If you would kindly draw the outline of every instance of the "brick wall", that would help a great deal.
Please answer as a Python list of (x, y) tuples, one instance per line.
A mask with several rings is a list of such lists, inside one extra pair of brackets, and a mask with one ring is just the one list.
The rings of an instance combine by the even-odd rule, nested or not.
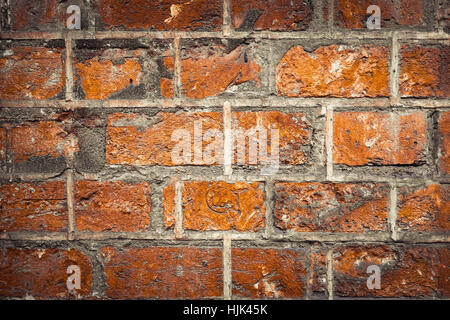
[[(101, 299), (259, 298), (332, 299), (361, 297), (450, 298), (449, 269), (450, 159), (449, 2), (442, 0), (239, 0), (142, 0), (46, 1), (1, 0), (0, 28), (0, 298)], [(264, 157), (238, 156), (233, 133), (257, 127), (278, 131), (278, 170), (263, 175)], [(66, 30), (66, 8), (71, 3), (81, 8), (81, 30)], [(381, 8), (381, 30), (366, 30), (367, 6), (374, 4)], [(179, 146), (173, 132), (187, 133), (189, 151), (177, 162), (172, 154)], [(381, 289), (369, 289), (366, 284), (370, 264), (381, 268)], [(67, 289), (68, 266), (79, 266), (80, 288)], [(251, 150), (251, 136), (241, 147)], [(275, 150), (268, 141), (266, 149)]]

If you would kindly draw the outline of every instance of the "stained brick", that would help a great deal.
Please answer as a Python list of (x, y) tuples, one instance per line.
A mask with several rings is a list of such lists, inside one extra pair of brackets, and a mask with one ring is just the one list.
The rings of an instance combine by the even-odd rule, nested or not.
[(439, 167), (442, 173), (446, 175), (450, 175), (450, 112), (443, 112), (441, 115), (439, 120), (438, 131), (439, 146), (438, 159)]
[(5, 128), (0, 128), (0, 164), (4, 164), (3, 163), (6, 159), (7, 155), (6, 142), (7, 136), (7, 132)]
[(276, 83), (278, 91), (278, 95), (292, 97), (344, 97), (348, 98), (355, 97), (376, 97), (387, 96), (389, 92), (388, 80), (389, 76), (388, 65), (389, 50), (384, 47), (373, 47), (367, 46), (356, 48), (351, 48), (342, 46), (333, 45), (319, 48), (310, 53), (300, 46), (294, 46), (285, 54), (276, 68)]
[(106, 292), (107, 296), (115, 299), (138, 298), (171, 299), (186, 299), (217, 298), (222, 296), (222, 251), (216, 248), (164, 247), (128, 248), (120, 250), (110, 247), (106, 247), (100, 252), (105, 266), (106, 282), (107, 287)]
[(292, 183), (276, 183), (275, 188), (275, 225), (281, 229), (302, 232), (344, 232), (363, 233), (369, 231), (386, 231), (388, 196), (389, 191), (387, 185), (368, 183), (355, 184), (335, 183)]

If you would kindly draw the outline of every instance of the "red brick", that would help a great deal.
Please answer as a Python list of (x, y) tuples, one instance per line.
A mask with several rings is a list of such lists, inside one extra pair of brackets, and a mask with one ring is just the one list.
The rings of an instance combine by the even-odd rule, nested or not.
[(5, 128), (0, 128), (0, 164), (4, 162), (6, 159), (7, 154), (6, 143), (7, 137), (7, 133)]
[(120, 232), (118, 231), (132, 232), (145, 231), (149, 229), (150, 225), (151, 193), (149, 184), (144, 182), (140, 183), (126, 183), (121, 181), (107, 182), (85, 181), (77, 181), (75, 184), (75, 190), (74, 194), (76, 205), (75, 211), (76, 219), (76, 229), (82, 231), (107, 231)]
[(65, 27), (65, 22), (69, 15), (66, 14), (67, 5), (57, 0), (43, 0), (39, 1), (19, 0), (11, 0), (9, 3), (10, 26), (13, 31), (52, 31), (59, 30)]
[(449, 63), (450, 61), (450, 46), (432, 47), (402, 45), (401, 50), (401, 63), (400, 86), (400, 93), (405, 97), (450, 97), (450, 92)]
[(78, 151), (78, 146), (76, 138), (65, 127), (63, 123), (52, 121), (29, 122), (21, 126), (11, 128), (8, 133), (8, 139), (9, 147), (15, 163), (27, 161), (30, 157), (40, 157), (49, 156), (54, 158), (59, 157), (65, 157), (69, 158), (73, 156), (76, 151)]
[(388, 79), (389, 79), (388, 62), (389, 50), (384, 47), (364, 47), (354, 48), (333, 45), (325, 47), (321, 47), (310, 53), (300, 46), (292, 47), (282, 58), (276, 69), (276, 83), (278, 91), (278, 95), (292, 97), (343, 97), (347, 98), (356, 97), (375, 97), (388, 96), (389, 92)]
[(395, 0), (335, 0), (334, 17), (335, 24), (346, 29), (362, 29), (366, 28), (366, 21), (371, 14), (367, 14), (367, 8), (371, 5), (376, 5), (380, 7), (381, 13), (381, 28), (386, 28), (393, 27), (397, 25), (416, 26), (423, 25), (425, 20), (424, 13), (424, 4), (423, 0), (398, 0), (398, 6)]
[(220, 31), (222, 23), (222, 0), (136, 0), (132, 1), (118, 0), (98, 0), (99, 4), (98, 6), (101, 18), (105, 28), (112, 30), (141, 30), (145, 29), (162, 31), (166, 30), (194, 31)]
[(183, 225), (185, 229), (198, 231), (217, 230), (256, 231), (263, 229), (265, 224), (265, 209), (264, 200), (265, 200), (263, 184), (258, 182), (250, 183), (239, 182), (235, 183), (227, 183), (222, 181), (214, 182), (197, 181), (193, 182), (185, 182), (182, 191), (182, 201), (184, 210), (183, 215)]
[(65, 69), (63, 63), (63, 54), (65, 50), (61, 48), (47, 48), (31, 47), (12, 47), (5, 50), (0, 58), (0, 100), (52, 99), (59, 95), (63, 94), (65, 83)]
[(438, 129), (439, 145), (439, 154), (438, 152), (439, 167), (443, 174), (450, 175), (450, 112), (442, 112), (439, 121)]
[(312, 19), (312, 14), (313, 10), (311, 1), (301, 1), (279, 0), (268, 1), (264, 0), (241, 0), (237, 1), (232, 1), (232, 19), (233, 27), (239, 31), (254, 30), (289, 31), (296, 30), (303, 30), (307, 29)]
[(426, 120), (422, 112), (409, 113), (411, 114), (398, 115), (376, 112), (343, 112), (334, 114), (333, 151), (333, 157), (334, 163), (352, 166), (357, 166), (370, 164), (385, 165), (406, 165), (417, 164), (424, 160), (426, 143)]
[[(275, 129), (279, 131), (279, 161), (284, 164), (305, 164), (309, 159), (309, 152), (311, 148), (312, 140), (312, 133), (313, 129), (305, 114), (299, 113), (285, 113), (277, 111), (271, 111), (269, 112), (236, 112), (232, 113), (232, 130), (236, 134), (234, 143), (235, 151), (234, 163), (238, 163), (239, 159), (236, 153), (239, 148), (239, 142), (238, 138), (242, 138), (242, 135), (237, 134), (239, 129), (245, 134), (251, 135), (251, 130), (260, 127), (267, 133), (267, 150), (268, 156), (273, 156), (278, 154), (271, 150), (272, 139), (271, 129)], [(247, 137), (244, 137), (245, 141), (245, 154), (240, 156), (245, 156), (244, 164), (255, 164), (250, 162), (249, 158), (251, 149)], [(260, 157), (258, 153), (258, 163), (267, 162), (271, 160), (266, 157)], [(252, 139), (256, 142), (254, 145), (260, 147), (256, 136)]]
[(292, 183), (276, 183), (275, 188), (275, 225), (283, 230), (292, 230), (298, 232), (344, 232), (363, 233), (369, 231), (385, 231), (387, 221), (388, 187), (383, 184), (366, 183), (362, 184), (326, 183)]
[[(190, 151), (191, 155), (189, 160), (180, 164), (184, 165), (195, 164), (209, 164), (204, 160), (194, 158), (194, 139), (200, 146), (200, 142), (194, 135), (194, 127), (196, 122), (202, 124), (202, 128), (203, 134), (209, 130), (222, 130), (223, 126), (222, 114), (215, 112), (208, 112), (186, 113), (177, 114), (161, 112), (158, 115), (151, 119), (144, 115), (132, 114), (112, 114), (109, 118), (109, 125), (106, 132), (106, 164), (158, 165), (171, 166), (177, 165), (177, 159), (172, 159), (172, 152), (176, 152), (176, 146), (183, 142), (175, 138), (172, 141), (172, 135), (177, 130), (186, 130), (186, 134), (190, 135), (192, 146)], [(219, 149), (223, 150), (222, 143), (204, 140), (202, 144), (202, 150), (198, 150), (203, 153), (210, 144), (219, 143)], [(180, 155), (180, 162), (183, 158)]]
[[(414, 247), (400, 248), (392, 248), (384, 246), (378, 247), (349, 247), (338, 249), (334, 254), (334, 288), (336, 296), (349, 297), (368, 297), (372, 296), (385, 297), (420, 297), (449, 296), (449, 252), (448, 248)], [(381, 289), (368, 290), (366, 282), (369, 276), (366, 272), (369, 265), (378, 265), (381, 270)]]
[(292, 249), (275, 249), (247, 248), (245, 249), (233, 248), (231, 253), (232, 263), (232, 282), (233, 286), (232, 293), (235, 297), (256, 299), (267, 298), (301, 298), (305, 296), (306, 292), (306, 277), (307, 271), (305, 255), (304, 251)]
[(144, 298), (165, 299), (186, 299), (217, 298), (222, 296), (222, 253), (220, 249), (214, 248), (164, 247), (128, 248), (121, 250), (106, 246), (101, 252), (106, 276), (107, 296), (116, 299)]
[(30, 183), (13, 183), (0, 186), (0, 232), (23, 231), (39, 231), (62, 232), (67, 230), (67, 222), (66, 199), (65, 185), (63, 181), (50, 181), (52, 182)]
[(256, 60), (252, 53), (246, 46), (242, 45), (238, 46), (231, 51), (219, 43), (216, 43), (210, 46), (203, 46), (191, 48), (182, 56), (181, 67), (181, 84), (182, 94), (189, 98), (201, 99), (207, 97), (217, 95), (240, 84), (247, 83), (252, 83), (256, 85), (256, 89), (260, 87), (260, 77), (261, 67)]
[(420, 188), (405, 187), (399, 188), (398, 205), (398, 211), (397, 224), (400, 230), (405, 231), (414, 231), (419, 232), (423, 231), (430, 232), (446, 232), (450, 231), (450, 186), (436, 184)]
[(163, 190), (163, 208), (164, 222), (166, 229), (170, 229), (174, 227), (175, 225), (175, 182), (173, 182), (166, 186)]
[[(89, 295), (91, 291), (92, 277), (92, 267), (89, 257), (75, 249), (28, 249), (2, 248), (0, 251), (0, 284), (0, 296), (11, 298), (22, 298), (31, 296), (37, 299), (63, 299), (72, 296), (81, 297), (85, 297)], [(66, 283), (69, 276), (66, 269), (72, 265), (77, 265), (80, 269), (80, 289), (74, 289), (76, 292), (69, 292)]]

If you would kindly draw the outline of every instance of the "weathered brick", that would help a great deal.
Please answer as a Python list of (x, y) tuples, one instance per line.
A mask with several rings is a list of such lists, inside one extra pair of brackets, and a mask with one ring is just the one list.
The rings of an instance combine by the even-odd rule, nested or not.
[(19, 0), (11, 0), (9, 3), (10, 26), (12, 31), (51, 31), (63, 28), (65, 20), (65, 11), (67, 7), (65, 4), (57, 0), (43, 0), (39, 1)]
[(376, 5), (380, 7), (381, 15), (381, 28), (389, 28), (397, 25), (414, 26), (419, 26), (424, 24), (425, 20), (425, 8), (423, 0), (398, 0), (398, 4), (396, 0), (336, 0), (334, 3), (334, 20), (336, 25), (348, 29), (361, 29), (366, 28), (368, 17), (372, 15), (367, 13), (367, 8), (371, 5)]
[(424, 160), (426, 143), (426, 120), (422, 112), (417, 111), (409, 114), (399, 115), (377, 112), (342, 112), (334, 114), (333, 151), (333, 157), (334, 163), (352, 166), (358, 166), (371, 164), (382, 165), (406, 165), (417, 164)]
[(222, 296), (222, 253), (220, 249), (214, 248), (164, 247), (128, 248), (120, 250), (110, 247), (102, 248), (101, 255), (105, 266), (106, 282), (107, 287), (106, 292), (107, 296), (115, 299), (138, 298), (171, 299), (187, 299), (216, 298)]
[(201, 99), (207, 97), (221, 94), (227, 92), (233, 92), (237, 90), (239, 85), (245, 84), (249, 88), (240, 88), (238, 92), (245, 93), (252, 93), (259, 90), (260, 86), (260, 77), (261, 67), (255, 58), (253, 47), (248, 45), (242, 44), (236, 46), (231, 43), (225, 45), (218, 41), (212, 41), (206, 44), (202, 42), (193, 42), (188, 40), (183, 42), (183, 47), (181, 65), (181, 86), (182, 94), (189, 98)]
[(439, 167), (442, 173), (446, 175), (450, 175), (450, 112), (443, 112), (440, 116), (438, 128), (439, 149), (438, 156), (439, 163)]
[(438, 22), (441, 27), (443, 27), (444, 32), (449, 33), (450, 33), (450, 2), (447, 0), (438, 0)]
[[(169, 166), (196, 164), (209, 164), (203, 156), (209, 146), (217, 144), (217, 149), (223, 150), (223, 142), (214, 139), (210, 141), (202, 140), (202, 135), (211, 130), (222, 130), (223, 126), (222, 114), (215, 112), (182, 113), (178, 114), (160, 112), (152, 119), (144, 115), (132, 114), (112, 114), (109, 118), (109, 125), (106, 132), (106, 164), (160, 165)], [(184, 153), (180, 149), (180, 153), (176, 152), (184, 142), (190, 140), (185, 144), (192, 147)], [(212, 164), (219, 165), (218, 161)], [(198, 131), (199, 137), (194, 133)], [(200, 153), (199, 157), (195, 153)]]
[(312, 19), (313, 8), (310, 0), (304, 1), (298, 1), (276, 0), (272, 1), (260, 0), (236, 0), (232, 2), (232, 19), (233, 27), (238, 31), (261, 30), (281, 31), (302, 30), (307, 30)]
[[(268, 112), (232, 112), (232, 126), (233, 132), (235, 153), (234, 158), (234, 163), (245, 164), (257, 164), (251, 161), (250, 150), (255, 150), (254, 154), (257, 155), (257, 163), (270, 163), (270, 157), (277, 156), (281, 164), (305, 164), (309, 159), (309, 153), (311, 149), (313, 128), (306, 115), (302, 113), (285, 113), (277, 111), (272, 111)], [(259, 128), (265, 131), (267, 138), (267, 156), (259, 154), (256, 150), (260, 150), (259, 141), (261, 137), (261, 133), (255, 134), (251, 131)], [(279, 152), (272, 150), (273, 140), (272, 129), (278, 130), (279, 138)], [(242, 147), (245, 147), (244, 152), (242, 151)]]
[(0, 165), (1, 165), (6, 161), (7, 153), (6, 143), (7, 137), (7, 132), (5, 128), (1, 128), (0, 126)]
[(0, 186), (0, 232), (23, 231), (40, 231), (61, 232), (66, 231), (67, 227), (66, 195), (65, 190), (65, 185), (63, 181), (50, 181), (52, 182), (29, 183), (13, 183)]
[[(385, 297), (448, 297), (449, 293), (449, 248), (402, 247), (394, 248), (385, 246), (371, 247), (353, 247), (339, 248), (334, 254), (334, 291), (337, 296), (348, 297), (368, 297), (372, 296)], [(366, 282), (368, 277), (367, 268), (371, 265), (378, 265), (381, 270), (381, 289), (368, 290)]]
[(75, 50), (74, 67), (75, 72), (74, 79), (79, 96), (88, 99), (126, 98), (133, 99), (155, 97), (165, 97), (169, 98), (173, 96), (173, 84), (172, 80), (173, 66), (172, 50), (167, 46), (166, 42), (154, 40), (154, 47), (147, 49), (133, 43), (137, 48), (133, 49), (119, 48), (104, 48), (105, 43), (87, 40), (78, 42), (78, 46)]
[(63, 62), (63, 54), (65, 54), (65, 50), (61, 48), (44, 48), (38, 47), (25, 46), (21, 47), (0, 48), (0, 100), (7, 100), (52, 99), (63, 95), (65, 84), (65, 70)]
[(275, 224), (279, 229), (301, 232), (344, 232), (363, 233), (369, 231), (386, 231), (388, 197), (389, 191), (387, 185), (383, 184), (363, 183), (359, 184), (337, 183), (275, 183)]
[(238, 182), (236, 183), (196, 181), (185, 182), (182, 189), (183, 217), (183, 225), (185, 229), (198, 231), (217, 230), (257, 231), (263, 229), (265, 222), (264, 188), (262, 183), (255, 182), (251, 183)]
[(120, 181), (101, 182), (84, 180), (75, 182), (74, 194), (76, 205), (75, 209), (76, 221), (76, 229), (82, 231), (105, 231), (120, 232), (118, 231), (132, 232), (145, 231), (149, 229), (150, 225), (151, 193), (149, 184), (144, 182), (140, 183), (127, 183)]
[(166, 228), (169, 229), (174, 227), (175, 225), (175, 182), (173, 182), (166, 186), (163, 190), (163, 207), (164, 223)]
[[(30, 249), (0, 248), (0, 284), (0, 296), (12, 298), (23, 298), (32, 296), (37, 299), (64, 299), (72, 296), (81, 297), (85, 297), (89, 295), (91, 291), (92, 277), (92, 266), (89, 257), (82, 253), (74, 249)], [(77, 265), (80, 269), (80, 289), (73, 289), (74, 291), (70, 293), (65, 283), (70, 275), (67, 272), (67, 268), (72, 265)]]
[(389, 80), (388, 62), (389, 50), (384, 47), (377, 47), (365, 46), (357, 48), (351, 48), (342, 46), (333, 45), (319, 48), (310, 53), (300, 46), (294, 46), (284, 55), (276, 69), (276, 83), (278, 91), (278, 95), (292, 97), (344, 97), (348, 98), (355, 97), (372, 97), (389, 96)]
[(258, 299), (265, 298), (301, 298), (305, 296), (306, 292), (306, 276), (307, 270), (304, 250), (298, 249), (277, 249), (247, 248), (243, 249), (237, 248), (233, 248), (231, 252), (232, 266), (232, 292), (233, 296), (244, 298)]
[(446, 232), (450, 231), (450, 186), (436, 184), (425, 187), (405, 187), (399, 188), (397, 225), (400, 230), (405, 231), (414, 231), (419, 232), (423, 231), (432, 232)]
[(136, 0), (132, 1), (118, 0), (97, 0), (99, 12), (104, 28), (112, 30), (141, 30), (145, 29), (162, 31), (167, 30), (194, 31), (220, 31), (222, 23), (222, 0)]
[(313, 247), (310, 256), (310, 266), (309, 285), (311, 289), (311, 299), (324, 299), (328, 298), (327, 279), (327, 251), (325, 248), (317, 247)]
[(400, 86), (400, 93), (405, 97), (450, 97), (450, 78), (449, 74), (450, 52), (450, 46), (432, 47), (401, 45), (401, 63)]

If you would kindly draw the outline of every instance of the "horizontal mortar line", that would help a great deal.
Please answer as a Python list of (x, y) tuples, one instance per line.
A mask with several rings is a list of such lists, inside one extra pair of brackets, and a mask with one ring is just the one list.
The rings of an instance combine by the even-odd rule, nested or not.
[(135, 38), (139, 38), (146, 37), (150, 39), (171, 39), (176, 37), (188, 39), (194, 38), (248, 38), (278, 40), (281, 39), (309, 39), (332, 40), (356, 40), (387, 39), (392, 37), (393, 32), (397, 32), (399, 40), (406, 39), (429, 40), (449, 40), (450, 36), (444, 32), (426, 31), (406, 31), (390, 30), (382, 31), (378, 30), (374, 31), (359, 30), (339, 31), (332, 34), (328, 31), (297, 31), (285, 32), (263, 31), (255, 31), (243, 32), (233, 31), (228, 35), (224, 36), (223, 31), (214, 31), (210, 32), (200, 31), (91, 31), (85, 30), (79, 31), (66, 30), (62, 31), (52, 31), (46, 32), (34, 31), (30, 32), (16, 31), (6, 31), (0, 32), (0, 39), (62, 39), (69, 34), (72, 39), (82, 39)]
[(413, 242), (413, 243), (418, 242), (422, 242), (426, 243), (431, 242), (450, 242), (450, 234), (436, 234), (424, 232), (405, 232), (399, 231), (401, 232), (397, 232), (397, 241), (395, 242), (404, 242), (408, 243)]
[(147, 240), (178, 240), (174, 234), (167, 234), (165, 235), (153, 232), (132, 233), (124, 232), (81, 232), (79, 231), (74, 233), (73, 240), (97, 240), (120, 239), (133, 239), (140, 240), (138, 239)]
[(236, 98), (225, 97), (221, 98), (206, 98), (201, 100), (181, 99), (174, 99), (110, 100), (75, 100), (71, 101), (61, 100), (42, 100), (0, 101), (0, 108), (59, 108), (68, 110), (82, 108), (159, 108), (161, 109), (179, 107), (221, 107), (225, 101), (229, 101), (233, 108), (246, 107), (315, 107), (333, 104), (334, 107), (378, 107), (382, 108), (397, 107), (440, 108), (445, 108), (450, 107), (450, 99), (436, 99), (432, 98), (422, 99), (401, 99), (399, 103), (391, 104), (389, 98), (293, 98), (279, 97), (257, 98)]
[(15, 232), (6, 232), (0, 233), (0, 240), (23, 240), (40, 241), (40, 240), (47, 241), (45, 240), (59, 241), (68, 240), (67, 233), (65, 232), (50, 233), (40, 234), (32, 233), (25, 231), (17, 231)]

